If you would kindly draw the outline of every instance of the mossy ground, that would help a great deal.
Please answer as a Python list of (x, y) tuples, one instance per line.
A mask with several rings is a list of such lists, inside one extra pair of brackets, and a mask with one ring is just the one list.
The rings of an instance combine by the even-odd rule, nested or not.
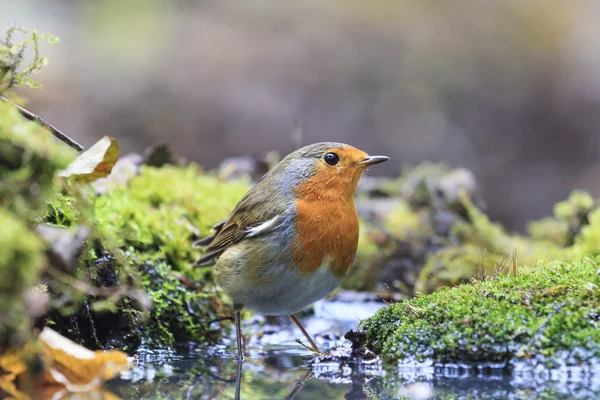
[(380, 310), (376, 315), (361, 324), (367, 334), (367, 346), (386, 360), (413, 359), (419, 361), (430, 359), (439, 362), (505, 362), (518, 359), (533, 359), (540, 362), (552, 363), (556, 355), (565, 358), (565, 352), (573, 363), (600, 358), (600, 257), (587, 257), (575, 262), (554, 261), (539, 265), (531, 271), (514, 274), (504, 274), (491, 279), (477, 280), (452, 288), (441, 289), (434, 293), (393, 304)]

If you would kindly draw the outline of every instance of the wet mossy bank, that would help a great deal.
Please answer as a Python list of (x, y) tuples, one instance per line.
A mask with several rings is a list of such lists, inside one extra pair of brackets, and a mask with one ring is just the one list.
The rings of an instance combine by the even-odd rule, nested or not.
[(377, 290), (381, 293), (399, 291), (416, 297), (385, 307), (361, 325), (368, 335), (368, 347), (386, 360), (432, 360), (436, 362), (512, 362), (518, 360), (549, 365), (586, 363), (595, 365), (600, 358), (599, 294), (600, 210), (596, 201), (588, 193), (575, 191), (564, 201), (555, 205), (553, 216), (529, 223), (527, 234), (512, 233), (487, 217), (483, 199), (479, 198), (474, 177), (468, 171), (425, 164), (406, 171), (401, 178), (381, 184), (381, 196), (387, 200), (385, 211), (370, 216), (366, 244), (376, 244), (371, 262), (360, 265), (355, 276), (359, 285)]
[(515, 362), (520, 360), (547, 366), (597, 364), (600, 359), (600, 257), (585, 257), (577, 261), (553, 261), (539, 264), (532, 271), (502, 274), (494, 278), (472, 281), (454, 288), (444, 288), (433, 293), (389, 305), (361, 324), (367, 335), (367, 346), (386, 360), (410, 360), (419, 362), (429, 360), (442, 363), (459, 362)]
[(79, 225), (91, 228), (77, 263), (78, 267), (74, 274), (82, 280), (91, 282), (96, 292), (108, 287), (113, 295), (85, 296), (66, 311), (55, 310), (49, 318), (59, 332), (83, 341), (86, 345), (97, 347), (115, 346), (132, 350), (142, 344), (149, 347), (181, 346), (188, 342), (205, 343), (218, 343), (224, 328), (229, 328), (227, 318), (231, 313), (223, 294), (216, 290), (210, 268), (200, 268), (193, 265), (201, 254), (190, 245), (198, 236), (208, 234), (212, 225), (226, 217), (237, 201), (249, 187), (245, 180), (226, 181), (211, 173), (206, 173), (194, 163), (186, 166), (165, 165), (160, 167), (141, 166), (138, 172), (125, 183), (111, 187), (104, 193), (88, 193), (89, 197), (64, 194), (49, 202), (45, 221), (55, 221), (49, 215), (69, 215), (59, 223), (77, 230)]
[[(39, 126), (24, 119), (14, 107), (0, 99), (0, 223), (1, 229), (0, 242), (0, 348), (21, 343), (29, 333), (31, 321), (28, 317), (28, 309), (34, 308), (30, 301), (36, 296), (32, 289), (39, 281), (45, 262), (44, 251), (46, 247), (45, 243), (32, 229), (33, 220), (43, 212), (45, 198), (51, 195), (53, 178), (58, 170), (65, 167), (74, 158), (74, 152), (57, 144), (50, 134)], [(30, 313), (38, 313), (32, 309)]]
[[(9, 210), (34, 240), (28, 242), (35, 249), (26, 253), (36, 259), (36, 273), (32, 273), (23, 290), (41, 286), (50, 298), (49, 310), (36, 323), (52, 325), (54, 329), (90, 347), (115, 347), (133, 350), (142, 344), (152, 347), (177, 346), (189, 343), (216, 343), (231, 326), (226, 319), (231, 313), (226, 298), (214, 287), (211, 268), (194, 268), (193, 263), (202, 254), (190, 246), (193, 240), (208, 233), (213, 224), (225, 218), (251, 184), (248, 178), (227, 179), (223, 172), (207, 172), (195, 164), (174, 164), (148, 165), (140, 155), (124, 155), (108, 178), (88, 184), (75, 183), (60, 179), (46, 179), (43, 183), (43, 197), (33, 198), (40, 204), (26, 212)], [(430, 291), (441, 285), (454, 285), (468, 280), (479, 273), (492, 273), (506, 262), (504, 254), (517, 247), (519, 264), (524, 260), (571, 257), (593, 248), (597, 222), (595, 201), (583, 193), (574, 193), (570, 199), (557, 205), (557, 217), (536, 223), (551, 226), (528, 237), (511, 235), (489, 220), (475, 204), (478, 200), (463, 172), (440, 166), (426, 165), (409, 170), (402, 178), (382, 181), (384, 186), (359, 192), (357, 201), (362, 219), (362, 231), (353, 274), (344, 284), (353, 289), (369, 289), (359, 276), (376, 272), (375, 282), (393, 285), (393, 274), (405, 273), (406, 262), (413, 262), (417, 290)], [(27, 190), (11, 192), (12, 205), (25, 201)], [(53, 246), (52, 236), (40, 228), (53, 228), (57, 246)], [(377, 208), (378, 200), (387, 203), (385, 207)], [(64, 163), (53, 166), (53, 175)], [(372, 210), (367, 212), (362, 208), (366, 203)], [(36, 135), (48, 135), (41, 130)], [(52, 146), (63, 146), (53, 141)]]
[[(115, 347), (132, 350), (143, 344), (152, 347), (177, 346), (189, 343), (216, 343), (231, 325), (226, 319), (231, 314), (226, 297), (214, 286), (211, 268), (199, 268), (192, 266), (201, 253), (190, 246), (194, 239), (207, 234), (213, 224), (225, 218), (251, 184), (247, 175), (231, 180), (232, 171), (206, 171), (196, 164), (183, 164), (170, 160), (158, 162), (154, 156), (124, 155), (107, 178), (88, 183), (57, 176), (75, 157), (74, 153), (36, 124), (25, 120), (7, 103), (0, 103), (0, 113), (11, 117), (2, 119), (3, 139), (19, 153), (17, 164), (6, 151), (2, 179), (11, 185), (2, 185), (4, 225), (16, 233), (3, 236), (1, 272), (7, 276), (12, 291), (5, 291), (10, 310), (6, 315), (8, 329), (5, 336), (18, 331), (25, 338), (30, 324), (46, 325), (90, 347)], [(427, 164), (409, 170), (401, 178), (382, 180), (372, 187), (366, 179), (357, 197), (362, 227), (359, 249), (352, 274), (344, 284), (347, 288), (371, 290), (383, 285), (406, 294), (434, 291), (437, 287), (460, 284), (479, 274), (492, 274), (506, 264), (506, 257), (513, 249), (521, 270), (541, 259), (573, 259), (584, 253), (596, 251), (599, 214), (595, 201), (585, 193), (576, 192), (566, 201), (557, 205), (555, 217), (533, 223), (530, 236), (508, 234), (500, 225), (492, 223), (481, 210), (474, 179), (468, 171)], [(34, 302), (44, 298), (48, 304), (33, 312)], [(12, 269), (19, 265), (19, 275)]]
[(211, 269), (192, 266), (201, 253), (190, 246), (193, 240), (208, 233), (212, 225), (225, 218), (249, 186), (249, 179), (226, 179), (195, 164), (179, 164), (172, 160), (157, 161), (156, 152), (145, 158), (137, 155), (123, 156), (108, 177), (91, 182), (79, 176), (65, 176), (64, 171), (76, 159), (77, 153), (53, 137), (48, 130), (26, 119), (9, 102), (0, 100), (0, 218), (3, 228), (0, 237), (0, 350), (20, 345), (32, 338), (33, 328), (47, 326), (91, 348), (115, 347), (132, 351), (141, 345), (156, 347), (183, 345), (190, 341), (202, 343), (218, 343), (224, 328), (230, 325), (226, 318), (231, 314), (225, 298), (214, 286)]
[[(202, 253), (190, 246), (194, 239), (206, 235), (213, 224), (225, 218), (252, 183), (249, 177), (260, 177), (273, 161), (227, 162), (219, 171), (205, 171), (198, 165), (176, 161), (161, 147), (145, 155), (122, 155), (116, 166), (102, 161), (98, 172), (110, 173), (106, 179), (93, 178), (77, 171), (66, 174), (78, 154), (53, 137), (49, 130), (25, 118), (11, 102), (0, 100), (0, 221), (3, 227), (0, 239), (0, 348), (15, 346), (32, 337), (32, 328), (47, 325), (89, 347), (115, 347), (132, 350), (141, 345), (166, 347), (196, 343), (216, 343), (230, 327), (228, 301), (214, 286), (211, 269), (192, 266)], [(577, 191), (570, 198), (556, 206), (554, 217), (531, 223), (528, 235), (512, 234), (488, 219), (473, 174), (463, 169), (452, 169), (443, 165), (427, 164), (407, 169), (401, 177), (390, 179), (362, 178), (356, 202), (361, 220), (361, 233), (355, 265), (343, 285), (349, 289), (400, 292), (409, 296), (467, 282), (477, 274), (490, 275), (503, 268), (511, 251), (520, 269), (528, 269), (540, 260), (571, 259), (598, 252), (600, 240), (600, 211), (591, 196)], [(0, 91), (7, 95), (15, 81), (15, 71), (0, 70)], [(118, 147), (113, 139), (104, 139), (109, 146), (111, 163), (117, 159)], [(21, 54), (13, 50), (0, 53), (3, 58)], [(2, 60), (7, 66), (19, 64)]]

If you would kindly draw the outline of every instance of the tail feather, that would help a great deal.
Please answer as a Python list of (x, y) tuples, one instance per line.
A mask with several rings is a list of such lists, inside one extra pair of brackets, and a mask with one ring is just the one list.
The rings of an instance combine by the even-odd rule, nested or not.
[(217, 253), (210, 253), (204, 256), (198, 260), (195, 264), (195, 266), (206, 266), (213, 265), (216, 260), (221, 253)]
[[(224, 220), (212, 227), (213, 234), (204, 238), (197, 240), (192, 243), (192, 248), (201, 248), (209, 246), (215, 238), (219, 233), (225, 224), (227, 220)], [(206, 254), (194, 264), (197, 266), (203, 266), (212, 264), (214, 260), (220, 253), (212, 253)]]
[(213, 235), (203, 238), (200, 239), (193, 242), (192, 245), (193, 248), (200, 248), (208, 246), (214, 239), (216, 235), (217, 234), (213, 234)]

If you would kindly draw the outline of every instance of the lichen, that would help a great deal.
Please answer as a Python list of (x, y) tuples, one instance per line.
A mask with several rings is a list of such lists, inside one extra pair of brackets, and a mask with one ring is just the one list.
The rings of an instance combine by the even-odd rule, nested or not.
[(376, 315), (363, 322), (361, 326), (367, 332), (367, 346), (386, 360), (412, 359), (420, 361), (429, 359), (438, 362), (506, 362), (519, 359), (551, 364), (555, 361), (554, 357), (567, 352), (573, 360), (583, 362), (600, 357), (600, 330), (598, 324), (600, 313), (600, 257), (584, 257), (579, 262), (555, 261), (538, 264), (532, 271), (513, 274), (503, 274), (491, 279), (477, 280), (449, 289), (441, 289), (434, 293), (393, 304), (380, 310)]
[[(28, 86), (32, 88), (41, 88), (40, 84), (31, 78), (31, 75), (41, 71), (48, 62), (47, 58), (41, 56), (39, 46), (41, 42), (46, 42), (50, 44), (55, 44), (59, 41), (57, 37), (49, 34), (38, 34), (36, 30), (31, 31), (30, 33), (18, 27), (11, 27), (0, 40), (0, 96), (4, 92), (18, 85)], [(32, 56), (29, 63), (25, 63), (26, 54), (31, 52)]]

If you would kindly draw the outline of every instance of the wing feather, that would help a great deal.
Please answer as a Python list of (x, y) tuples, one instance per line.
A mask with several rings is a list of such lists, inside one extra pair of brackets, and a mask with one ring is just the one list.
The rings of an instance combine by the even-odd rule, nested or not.
[(284, 219), (283, 215), (288, 208), (289, 203), (283, 194), (273, 193), (263, 189), (259, 183), (244, 196), (232, 212), (228, 219), (214, 226), (214, 235), (198, 240), (193, 244), (197, 247), (207, 246), (202, 257), (195, 265), (207, 265), (217, 260), (220, 255), (230, 247), (244, 240), (248, 240), (276, 229)]

